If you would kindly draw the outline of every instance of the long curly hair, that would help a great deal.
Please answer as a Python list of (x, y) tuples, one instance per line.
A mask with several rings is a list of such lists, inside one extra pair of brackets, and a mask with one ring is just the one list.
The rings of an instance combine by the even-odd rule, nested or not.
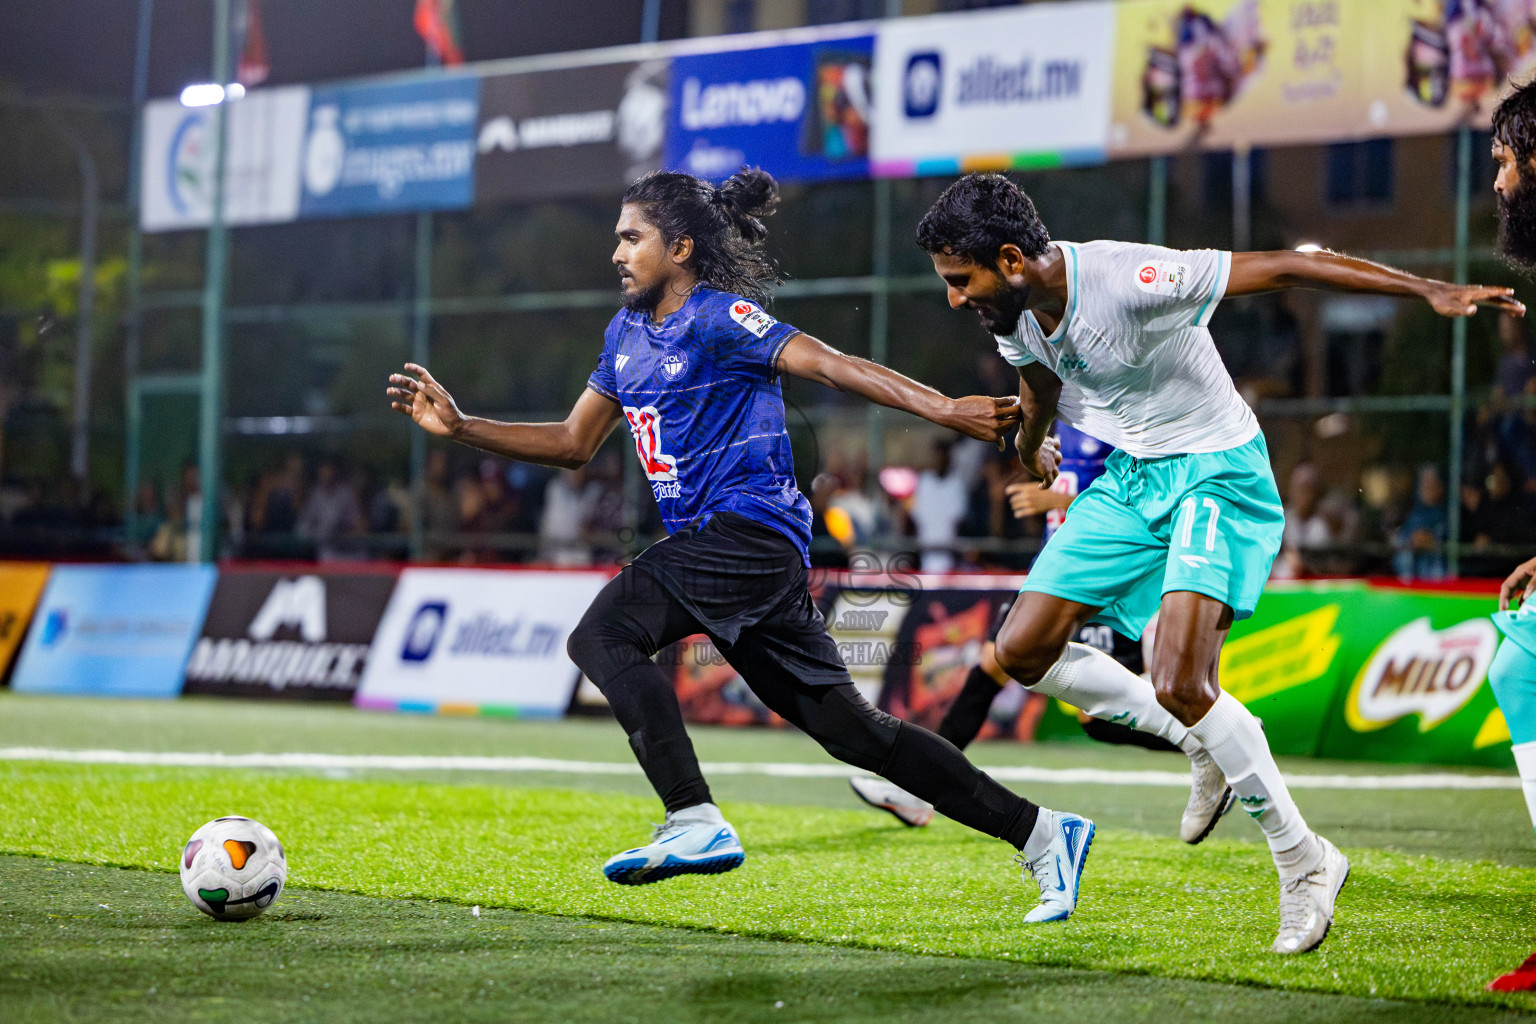
[(627, 188), (621, 202), (638, 206), (646, 220), (659, 230), (668, 248), (683, 236), (693, 240), (693, 252), (689, 266), (699, 280), (709, 286), (763, 304), (770, 298), (772, 288), (782, 282), (777, 266), (763, 246), (768, 232), (761, 219), (771, 214), (779, 203), (779, 187), (772, 176), (759, 168), (744, 168), (716, 187), (690, 174), (657, 170), (638, 179)]

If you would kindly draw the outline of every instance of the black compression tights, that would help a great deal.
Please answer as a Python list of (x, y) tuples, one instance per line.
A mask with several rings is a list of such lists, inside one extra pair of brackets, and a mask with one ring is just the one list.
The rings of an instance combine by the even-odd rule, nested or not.
[[(1036, 822), (1038, 808), (977, 770), (954, 745), (932, 733), (873, 708), (852, 683), (813, 687), (799, 682), (763, 650), (749, 630), (727, 653), (727, 658), (768, 707), (818, 741), (833, 757), (880, 775), (927, 801), (952, 819), (1022, 848)], [(649, 660), (658, 649), (700, 630), (689, 614), (639, 572), (628, 569), (605, 588), (571, 636), (568, 653), (607, 698), (647, 776), (670, 813), (711, 799), (683, 722), (676, 694), (665, 673)]]

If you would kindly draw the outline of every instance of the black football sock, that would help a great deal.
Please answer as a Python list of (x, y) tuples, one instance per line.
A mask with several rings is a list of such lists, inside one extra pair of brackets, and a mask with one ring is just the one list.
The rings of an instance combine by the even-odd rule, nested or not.
[(1184, 753), (1179, 747), (1160, 736), (1134, 729), (1120, 723), (1094, 718), (1089, 718), (1082, 727), (1085, 734), (1096, 741), (1112, 744), (1138, 746), (1149, 750)]
[(962, 750), (974, 740), (985, 723), (992, 703), (1002, 688), (979, 664), (971, 669), (960, 692), (946, 713), (935, 733)]
[(713, 800), (685, 727), (675, 691), (662, 670), (653, 663), (646, 661), (628, 668), (599, 686), (629, 737), (630, 745), (649, 780), (669, 813)]

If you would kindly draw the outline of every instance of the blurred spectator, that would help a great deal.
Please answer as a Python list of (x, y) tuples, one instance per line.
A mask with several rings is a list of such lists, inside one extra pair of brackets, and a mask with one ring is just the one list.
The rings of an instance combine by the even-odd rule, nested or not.
[(424, 556), (428, 561), (444, 561), (450, 557), (450, 550), (439, 541), (441, 537), (458, 533), (460, 529), (460, 507), (451, 490), (448, 451), (436, 447), (428, 453), (425, 465), (421, 513), (423, 530), (426, 536)]
[(881, 528), (888, 522), (882, 514), (881, 505), (867, 491), (867, 470), (863, 457), (832, 456), (828, 461), (828, 470), (838, 486), (829, 500), (828, 507), (838, 509), (847, 516), (853, 530), (856, 546), (870, 543), (881, 532)]
[(322, 560), (357, 558), (359, 550), (353, 540), (363, 521), (358, 495), (351, 481), (343, 476), (337, 462), (327, 459), (318, 466), (314, 484), (301, 510), (298, 521), (298, 533), (315, 544), (317, 557)]
[(408, 526), (411, 519), (411, 501), (409, 489), (399, 478), (390, 478), (385, 484), (372, 492), (368, 500), (366, 516), (368, 534), (401, 534)]
[(1507, 571), (1508, 555), (1492, 550), (1501, 547), (1523, 548), (1536, 540), (1536, 511), (1529, 497), (1516, 488), (1513, 475), (1507, 462), (1495, 462), (1482, 484), (1472, 481), (1463, 486), (1463, 513), (1460, 537), (1469, 548), (1462, 560), (1462, 573), (1467, 576), (1500, 577)]
[(1349, 496), (1335, 491), (1323, 494), (1320, 476), (1314, 464), (1302, 461), (1293, 469), (1288, 482), (1282, 552), (1275, 564), (1273, 577), (1280, 579), (1319, 575), (1348, 575), (1356, 569), (1354, 561), (1344, 549), (1357, 539), (1360, 518)]
[(555, 566), (566, 567), (591, 565), (593, 560), (592, 550), (584, 541), (602, 496), (602, 484), (590, 477), (584, 466), (559, 473), (545, 488), (538, 530), (540, 541), (538, 560)]
[(964, 477), (952, 463), (953, 441), (935, 443), (933, 450), (933, 466), (919, 474), (911, 500), (909, 512), (921, 550), (920, 565), (924, 572), (950, 572), (955, 566), (956, 560), (953, 548), (958, 537), (959, 525), (966, 515), (968, 489)]
[(1496, 449), (1495, 459), (1509, 459), (1528, 482), (1536, 475), (1536, 410), (1524, 407), (1527, 398), (1536, 398), (1536, 362), (1521, 319), (1504, 315), (1498, 319), (1498, 332), (1501, 350), (1494, 387), (1490, 399), (1490, 411)]
[(263, 475), (250, 501), (249, 520), (252, 533), (291, 535), (297, 532), (299, 513), (302, 503), (302, 491), (304, 471), (302, 456), (292, 451), (285, 458), (282, 466)]
[(129, 550), (135, 552), (144, 551), (161, 528), (165, 518), (158, 488), (152, 480), (142, 480), (134, 499), (135, 522), (134, 533), (130, 536), (125, 534), (124, 541)]
[(1395, 550), (1393, 561), (1395, 573), (1404, 581), (1441, 579), (1447, 574), (1443, 547), (1448, 537), (1448, 523), (1445, 486), (1438, 468), (1425, 464), (1418, 472), (1415, 503), (1392, 539)]
[(179, 561), (198, 562), (201, 557), (201, 530), (203, 501), (199, 467), (189, 461), (182, 467), (180, 492), (184, 511), (182, 518), (184, 537), (184, 547)]
[(832, 500), (840, 487), (840, 483), (834, 474), (822, 472), (815, 477), (812, 484), (810, 500), (813, 515), (811, 544), (809, 553), (812, 566), (817, 568), (846, 569), (849, 565), (849, 554), (855, 543), (853, 523), (845, 511), (832, 505)]

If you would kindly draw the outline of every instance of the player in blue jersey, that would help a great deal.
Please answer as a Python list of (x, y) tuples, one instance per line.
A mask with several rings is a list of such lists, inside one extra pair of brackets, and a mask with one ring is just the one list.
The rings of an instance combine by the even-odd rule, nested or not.
[(1040, 900), (1025, 921), (1061, 920), (1072, 912), (1094, 825), (1082, 816), (1039, 808), (978, 771), (951, 743), (872, 708), (856, 689), (808, 589), (809, 504), (797, 489), (779, 382), (783, 372), (853, 393), (981, 439), (999, 441), (1018, 424), (1016, 399), (950, 398), (877, 364), (845, 355), (767, 314), (761, 307), (778, 275), (762, 247), (766, 231), (760, 220), (778, 201), (773, 178), (756, 170), (735, 174), (719, 188), (685, 174), (658, 172), (633, 183), (623, 196), (613, 262), (619, 270), (625, 307), (613, 318), (587, 388), (564, 423), (512, 424), (465, 416), (425, 368), (412, 364), (389, 380), (392, 405), (430, 432), (521, 461), (568, 467), (586, 463), (619, 421), (626, 421), (669, 536), (643, 552), (603, 589), (567, 644), (573, 660), (604, 693), (668, 813), (649, 844), (617, 854), (603, 868), (609, 880), (630, 885), (681, 875), (735, 869), (745, 857), (738, 835), (714, 803), (686, 731), (673, 687), (651, 656), (692, 633), (708, 634), (765, 705), (812, 736), (837, 758), (895, 781), (959, 822), (1012, 843), (1039, 884)]

